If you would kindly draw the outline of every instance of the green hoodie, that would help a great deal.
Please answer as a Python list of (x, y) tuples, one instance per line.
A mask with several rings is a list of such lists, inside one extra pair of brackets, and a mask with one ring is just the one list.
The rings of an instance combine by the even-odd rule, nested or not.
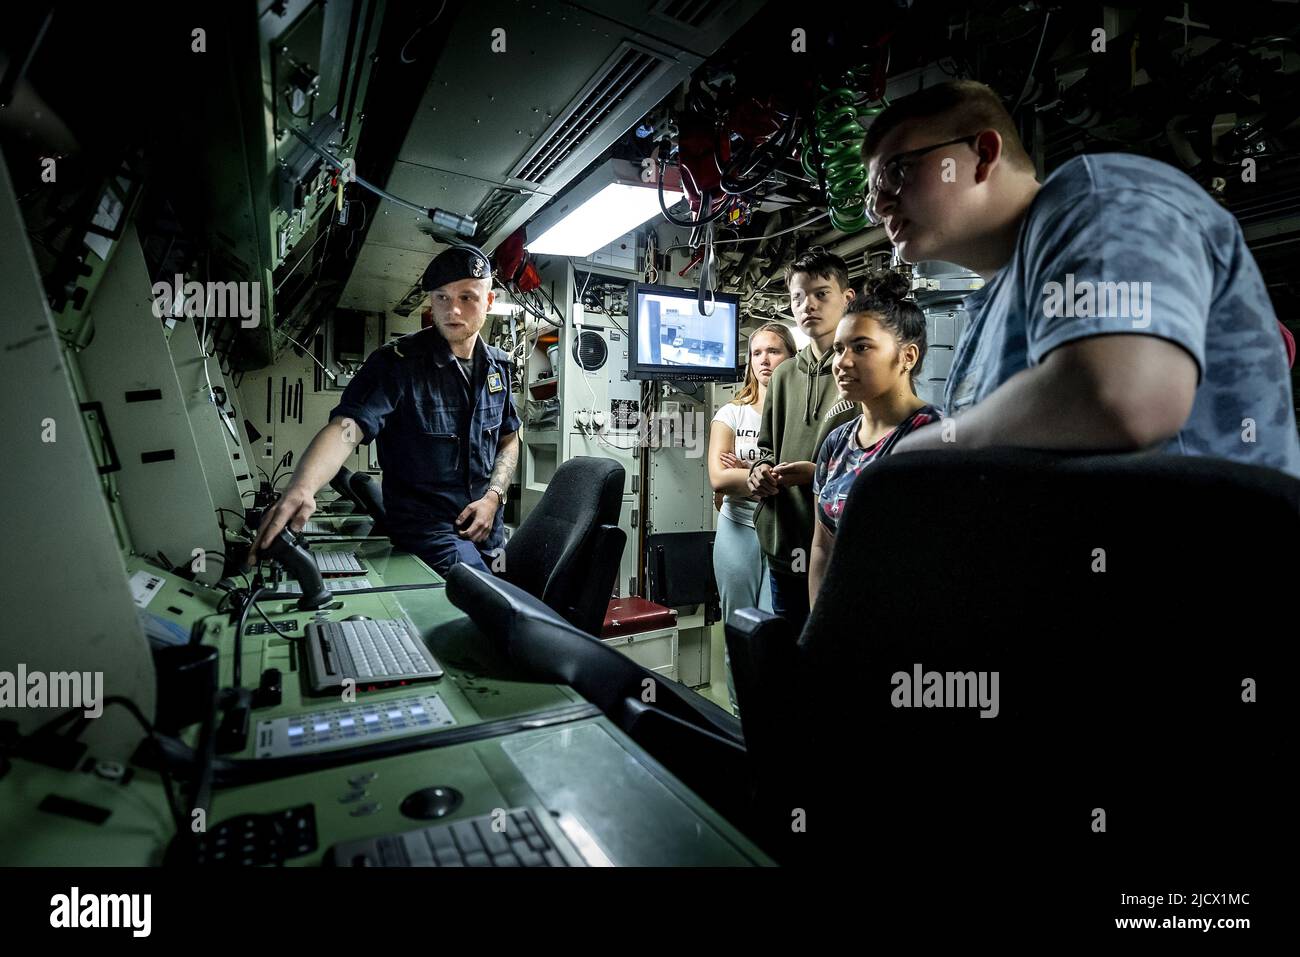
[[(834, 351), (829, 350), (817, 361), (809, 344), (790, 361), (782, 362), (773, 373), (768, 386), (758, 441), (759, 457), (751, 466), (799, 461), (815, 461), (817, 452), (828, 433), (856, 416), (858, 409), (854, 403), (840, 400), (831, 365)], [(761, 547), (773, 569), (785, 573), (806, 573), (815, 519), (812, 489), (810, 485), (781, 488), (776, 495), (762, 499), (754, 520)], [(802, 560), (795, 564), (796, 549), (801, 549)]]

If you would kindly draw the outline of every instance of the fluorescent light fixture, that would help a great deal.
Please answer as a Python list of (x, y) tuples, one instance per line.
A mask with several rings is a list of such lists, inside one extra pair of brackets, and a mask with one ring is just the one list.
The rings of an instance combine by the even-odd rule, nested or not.
[[(527, 228), (527, 250), (533, 254), (587, 257), (660, 213), (657, 184), (642, 182), (637, 166), (625, 160), (611, 160), (603, 164), (540, 214)], [(664, 202), (669, 208), (684, 197), (674, 169), (665, 172)]]
[(488, 310), (488, 315), (503, 315), (508, 316), (516, 314), (523, 310), (520, 305), (498, 299), (493, 304)]

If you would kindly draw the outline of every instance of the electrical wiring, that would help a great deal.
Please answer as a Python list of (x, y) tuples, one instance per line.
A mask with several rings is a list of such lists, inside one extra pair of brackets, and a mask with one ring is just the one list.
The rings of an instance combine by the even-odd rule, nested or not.
[[(822, 212), (814, 215), (808, 219), (795, 225), (768, 235), (744, 237), (725, 240), (715, 240), (713, 245), (733, 244), (751, 242), (758, 242), (783, 236), (803, 229), (827, 217), (829, 212)], [(686, 244), (678, 244), (666, 248), (662, 251), (666, 254), (679, 249), (689, 249), (694, 248)]]
[[(274, 470), (271, 479), (272, 488), (274, 489), (281, 476), (281, 468), (289, 468), (289, 462), (292, 455), (292, 451), (286, 451), (281, 457)], [(294, 473), (290, 471), (285, 473), (290, 476)]]
[(843, 233), (854, 233), (866, 227), (864, 188), (868, 176), (860, 155), (865, 131), (858, 119), (868, 112), (856, 106), (863, 97), (857, 89), (863, 78), (862, 69), (848, 71), (820, 85), (821, 95), (816, 104), (813, 120), (803, 138), (802, 166), (806, 173), (825, 185), (828, 212), (833, 226)]
[(246, 529), (247, 525), (244, 515), (234, 510), (222, 507), (218, 507), (214, 510), (219, 513), (222, 512), (226, 512), (236, 516), (240, 521), (242, 526)]
[[(133, 701), (122, 696), (110, 695), (102, 700), (102, 708), (106, 709), (112, 705), (120, 705), (129, 712), (152, 742), (159, 757), (158, 770), (163, 784), (169, 811), (179, 834), (189, 831), (187, 817), (176, 803), (176, 793), (170, 768), (164, 756), (155, 726), (143, 714)], [(43, 735), (55, 733), (61, 727), (70, 723), (74, 726), (67, 736), (74, 740), (81, 734), (89, 720), (81, 709), (73, 709), (57, 715), (28, 735), (28, 739), (38, 739)]]
[(323, 364), (304, 346), (300, 342), (281, 330), (277, 328), (277, 332), (300, 349), (309, 358), (322, 369), (323, 373), (332, 381), (336, 381), (337, 377), (335, 373)]
[(404, 64), (412, 64), (418, 61), (418, 57), (407, 57), (407, 51), (413, 41), (425, 30), (437, 21), (445, 10), (447, 0), (443, 0), (436, 15), (431, 19), (417, 28), (404, 43), (399, 53), (399, 59)]
[[(424, 207), (395, 195), (370, 182), (359, 175), (353, 170), (350, 175), (350, 180), (385, 200), (419, 213), (423, 216), (429, 217), (434, 210), (429, 207)], [(306, 134), (295, 128), (290, 128), (289, 132), (296, 136), (314, 152), (326, 159), (335, 167), (341, 170), (345, 168), (344, 162), (312, 141)], [(454, 219), (455, 223), (448, 228), (462, 236), (472, 236), (477, 227), (476, 223), (466, 217), (440, 212), (442, 216)], [(516, 187), (522, 193), (536, 194), (540, 191)]]
[(716, 212), (704, 214), (703, 210), (712, 208), (713, 197), (707, 190), (701, 194), (701, 218), (697, 220), (679, 220), (670, 213), (666, 204), (664, 196), (664, 174), (666, 167), (665, 163), (662, 158), (657, 160), (658, 174), (657, 193), (662, 214), (670, 223), (678, 227), (694, 229), (714, 222), (727, 212), (733, 206), (733, 197), (726, 197)]
[(1014, 105), (1009, 112), (1013, 117), (1020, 107), (1029, 84), (1033, 77), (1037, 67), (1050, 20), (1051, 10), (1045, 10), (1042, 27), (1037, 47), (1031, 65), (1023, 83)]
[(597, 302), (596, 307), (608, 320), (616, 328), (625, 336), (629, 335), (628, 331), (609, 313), (601, 303)]

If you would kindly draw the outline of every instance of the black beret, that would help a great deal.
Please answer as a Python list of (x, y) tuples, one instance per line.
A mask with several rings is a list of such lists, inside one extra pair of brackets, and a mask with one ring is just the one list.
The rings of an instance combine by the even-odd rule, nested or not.
[(424, 272), (421, 283), (423, 290), (430, 291), (451, 283), (466, 279), (476, 279), (491, 278), (491, 267), (487, 256), (476, 247), (469, 245), (457, 245), (444, 250), (434, 258)]

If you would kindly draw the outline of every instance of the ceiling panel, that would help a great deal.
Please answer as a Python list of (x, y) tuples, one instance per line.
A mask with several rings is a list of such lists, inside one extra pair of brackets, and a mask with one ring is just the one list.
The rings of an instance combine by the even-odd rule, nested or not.
[[(662, 0), (626, 0), (599, 3), (600, 11), (557, 0), (485, 0), (468, 6), (444, 28), (451, 32), (385, 185), (389, 192), (409, 201), (487, 220), (481, 240), (487, 252), (534, 215), (680, 83), (762, 4), (756, 0), (744, 0), (679, 9), (697, 25), (680, 25), (683, 34), (702, 30), (689, 42), (668, 42), (642, 29), (649, 18), (663, 19)], [(431, 256), (435, 248), (426, 217), (386, 201), (381, 204), (366, 239), (367, 252), (372, 245)], [(367, 256), (365, 269), (357, 268), (342, 301), (354, 308), (386, 308), (406, 294), (418, 273), (402, 280), (384, 274), (379, 260)], [(510, 176), (526, 156), (539, 151), (553, 158), (536, 184)], [(497, 189), (522, 191), (505, 212), (494, 217), (480, 210)], [(505, 52), (493, 52), (493, 30), (504, 29)]]

